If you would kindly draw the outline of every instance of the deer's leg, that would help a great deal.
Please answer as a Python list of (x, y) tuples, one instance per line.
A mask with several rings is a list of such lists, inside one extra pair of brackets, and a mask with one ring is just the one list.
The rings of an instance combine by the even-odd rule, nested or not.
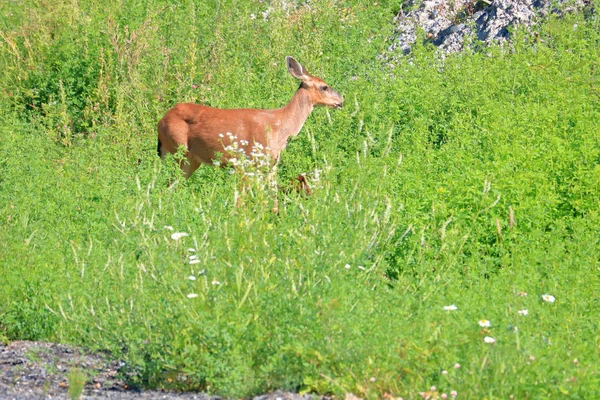
[(200, 162), (199, 162), (192, 157), (188, 150), (186, 160), (183, 160), (180, 164), (180, 166), (183, 171), (185, 175), (186, 179), (190, 177), (196, 169), (198, 169), (200, 165)]
[(279, 212), (278, 201), (278, 195), (279, 189), (277, 181), (277, 167), (279, 160), (279, 154), (276, 163), (272, 167), (270, 171), (267, 176), (267, 182), (268, 188), (273, 190), (274, 199), (274, 203), (273, 207), (272, 212), (277, 214)]
[(234, 197), (234, 203), (236, 208), (240, 208), (244, 206), (244, 198), (246, 194), (246, 184), (245, 179), (242, 179), (242, 181), (240, 184), (240, 190), (235, 190)]

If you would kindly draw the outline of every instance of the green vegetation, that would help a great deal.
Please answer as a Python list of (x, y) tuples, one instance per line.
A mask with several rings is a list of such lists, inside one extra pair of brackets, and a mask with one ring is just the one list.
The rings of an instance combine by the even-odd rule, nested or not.
[[(15, 0), (0, 4), (0, 340), (29, 339), (56, 341), (106, 350), (126, 361), (126, 375), (133, 386), (204, 391), (238, 397), (278, 389), (380, 398), (387, 394), (414, 399), (434, 385), (439, 395), (456, 390), (460, 398), (597, 398), (600, 394), (600, 28), (598, 16), (572, 15), (545, 23), (534, 37), (516, 31), (515, 45), (438, 59), (431, 47), (421, 45), (391, 68), (380, 56), (389, 44), (393, 17), (401, 1), (380, 2), (311, 0), (307, 5), (275, 1), (81, 1)], [(205, 166), (185, 182), (172, 159), (163, 164), (156, 155), (156, 122), (176, 102), (193, 101), (219, 107), (280, 107), (290, 99), (298, 84), (285, 70), (284, 56), (291, 55), (346, 97), (344, 110), (316, 109), (283, 154), (277, 177), (282, 187), (301, 172), (313, 178), (313, 195), (279, 190), (279, 214), (271, 212), (272, 192), (254, 189), (245, 194), (243, 207), (234, 206), (240, 178), (224, 169)], [(173, 241), (174, 230), (190, 235)], [(542, 301), (543, 294), (554, 295), (555, 303)], [(491, 321), (491, 327), (479, 327), (482, 318)]]
[(86, 374), (82, 371), (76, 368), (72, 368), (67, 376), (68, 382), (68, 392), (70, 400), (76, 400), (80, 398), (83, 392), (84, 386), (87, 378)]

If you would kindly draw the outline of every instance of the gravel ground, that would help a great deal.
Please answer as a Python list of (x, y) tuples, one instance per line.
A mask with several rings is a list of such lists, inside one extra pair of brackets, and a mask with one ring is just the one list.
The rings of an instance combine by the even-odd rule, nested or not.
[[(41, 399), (69, 399), (67, 375), (75, 368), (83, 371), (88, 378), (83, 391), (82, 399), (102, 399), (119, 400), (142, 399), (190, 399), (205, 400), (222, 398), (199, 393), (185, 393), (154, 391), (131, 391), (124, 382), (118, 378), (118, 370), (123, 366), (121, 362), (112, 360), (105, 355), (96, 353), (86, 353), (76, 348), (55, 343), (20, 341), (14, 341), (7, 345), (0, 344), (0, 399), (36, 400)], [(275, 392), (255, 397), (253, 400), (306, 400), (316, 398), (285, 392)]]

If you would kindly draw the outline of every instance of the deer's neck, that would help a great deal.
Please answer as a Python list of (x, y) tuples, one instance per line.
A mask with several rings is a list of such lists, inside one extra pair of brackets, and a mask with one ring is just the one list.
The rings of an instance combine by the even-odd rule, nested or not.
[(313, 105), (306, 89), (300, 87), (287, 105), (279, 110), (279, 129), (275, 131), (270, 144), (272, 149), (278, 152), (282, 151), (286, 146), (288, 141), (291, 136), (296, 136), (300, 131), (303, 125), (313, 109)]

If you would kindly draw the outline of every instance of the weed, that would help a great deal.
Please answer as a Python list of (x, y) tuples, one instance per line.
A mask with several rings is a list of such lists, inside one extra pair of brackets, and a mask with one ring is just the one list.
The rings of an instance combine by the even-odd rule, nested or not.
[(76, 400), (80, 398), (83, 392), (84, 386), (87, 378), (86, 374), (82, 371), (76, 368), (72, 368), (69, 372), (67, 376), (68, 384), (68, 392), (70, 400)]
[[(0, 3), (0, 271), (0, 338), (61, 341), (109, 352), (126, 363), (123, 372), (130, 386), (205, 391), (231, 397), (243, 397), (280, 388), (315, 393), (354, 394), (363, 398), (418, 397), (419, 392), (468, 398), (598, 398), (598, 226), (600, 222), (598, 18), (574, 15), (540, 25), (536, 42), (526, 41), (517, 30), (513, 45), (439, 59), (429, 45), (416, 45), (410, 59), (391, 67), (379, 61), (401, 2), (315, 2), (187, 2), (165, 6), (156, 2), (125, 2), (118, 7), (92, 1)], [(179, 167), (183, 153), (160, 160), (156, 155), (156, 122), (178, 101), (197, 101), (214, 107), (277, 107), (286, 102), (293, 84), (280, 64), (286, 55), (296, 56), (345, 95), (345, 109), (333, 114), (318, 108), (282, 154), (276, 180), (285, 183), (304, 173), (310, 179), (311, 195), (272, 189), (254, 165), (232, 174), (229, 168), (202, 166), (186, 181)], [(73, 398), (85, 376), (72, 371)]]

